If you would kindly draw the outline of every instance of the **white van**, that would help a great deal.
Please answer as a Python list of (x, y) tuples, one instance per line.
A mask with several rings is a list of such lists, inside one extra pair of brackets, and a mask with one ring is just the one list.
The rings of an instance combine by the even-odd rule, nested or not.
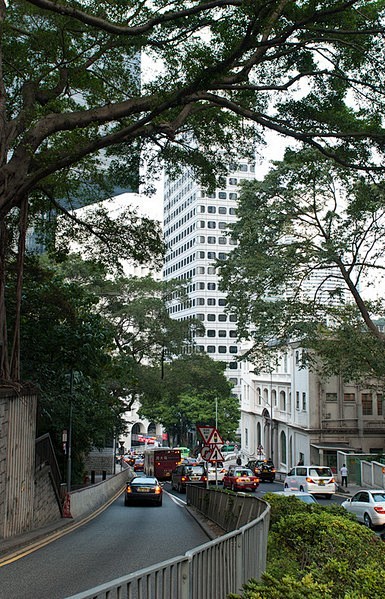
[(327, 498), (330, 499), (335, 492), (335, 479), (330, 467), (313, 465), (305, 466), (297, 466), (291, 469), (287, 475), (284, 482), (284, 488), (287, 489), (307, 492), (316, 495), (323, 495)]

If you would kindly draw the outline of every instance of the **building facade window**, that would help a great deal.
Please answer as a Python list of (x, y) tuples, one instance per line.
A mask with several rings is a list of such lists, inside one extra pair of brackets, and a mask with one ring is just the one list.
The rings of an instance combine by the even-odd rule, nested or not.
[(280, 449), (281, 457), (280, 455), (281, 460), (285, 465), (287, 461), (286, 446), (286, 435), (284, 431), (281, 431), (280, 438)]
[(302, 410), (305, 411), (306, 411), (307, 407), (306, 394), (306, 392), (303, 392), (302, 395)]
[(362, 393), (361, 395), (362, 407), (362, 414), (365, 416), (373, 415), (373, 409), (372, 394), (370, 393)]
[(334, 393), (326, 393), (325, 395), (327, 403), (328, 402), (336, 402), (338, 398), (337, 393), (333, 392)]
[(300, 395), (299, 391), (296, 391), (296, 409), (299, 410), (300, 408)]
[(344, 401), (350, 402), (354, 402), (356, 397), (355, 394), (356, 393), (344, 393)]

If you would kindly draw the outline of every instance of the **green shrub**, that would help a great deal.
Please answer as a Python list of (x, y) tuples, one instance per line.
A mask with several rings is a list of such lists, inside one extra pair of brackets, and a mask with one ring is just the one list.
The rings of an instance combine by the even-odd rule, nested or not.
[(325, 507), (303, 503), (293, 496), (283, 497), (269, 494), (263, 497), (271, 504), (271, 527), (268, 540), (267, 567), (261, 581), (251, 580), (245, 585), (243, 595), (231, 595), (232, 598), (255, 599), (385, 599), (385, 545), (373, 532), (354, 521), (344, 509), (334, 504)]

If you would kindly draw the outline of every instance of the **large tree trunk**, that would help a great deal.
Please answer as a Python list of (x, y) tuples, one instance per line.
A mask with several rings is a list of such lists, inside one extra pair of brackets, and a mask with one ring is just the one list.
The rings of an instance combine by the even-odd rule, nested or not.
[(0, 225), (0, 381), (10, 381), (10, 373), (8, 351), (7, 327), (5, 301), (5, 260), (7, 251), (8, 233), (4, 220), (0, 220)]
[(22, 293), (26, 238), (28, 210), (28, 198), (27, 196), (22, 199), (19, 217), (19, 235), (18, 244), (17, 267), (17, 274), (15, 318), (13, 340), (10, 363), (10, 371), (11, 379), (15, 382), (20, 382), (20, 331), (21, 309)]

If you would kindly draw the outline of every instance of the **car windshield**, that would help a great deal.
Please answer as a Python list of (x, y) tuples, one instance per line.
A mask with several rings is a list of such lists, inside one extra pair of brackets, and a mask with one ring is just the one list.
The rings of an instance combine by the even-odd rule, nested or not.
[(153, 486), (158, 484), (157, 480), (153, 478), (136, 478), (131, 481), (131, 486)]
[(234, 475), (238, 477), (247, 476), (253, 476), (253, 472), (251, 470), (247, 469), (241, 469), (243, 470), (239, 470), (235, 471)]
[(385, 492), (380, 492), (382, 493), (377, 492), (376, 493), (372, 493), (373, 501), (376, 502), (384, 502), (385, 500)]
[(187, 466), (186, 469), (186, 473), (189, 474), (204, 474), (204, 468), (201, 466)]
[(328, 477), (332, 476), (332, 472), (331, 472), (330, 468), (315, 467), (311, 467), (313, 468), (310, 468), (310, 476), (317, 477)]

